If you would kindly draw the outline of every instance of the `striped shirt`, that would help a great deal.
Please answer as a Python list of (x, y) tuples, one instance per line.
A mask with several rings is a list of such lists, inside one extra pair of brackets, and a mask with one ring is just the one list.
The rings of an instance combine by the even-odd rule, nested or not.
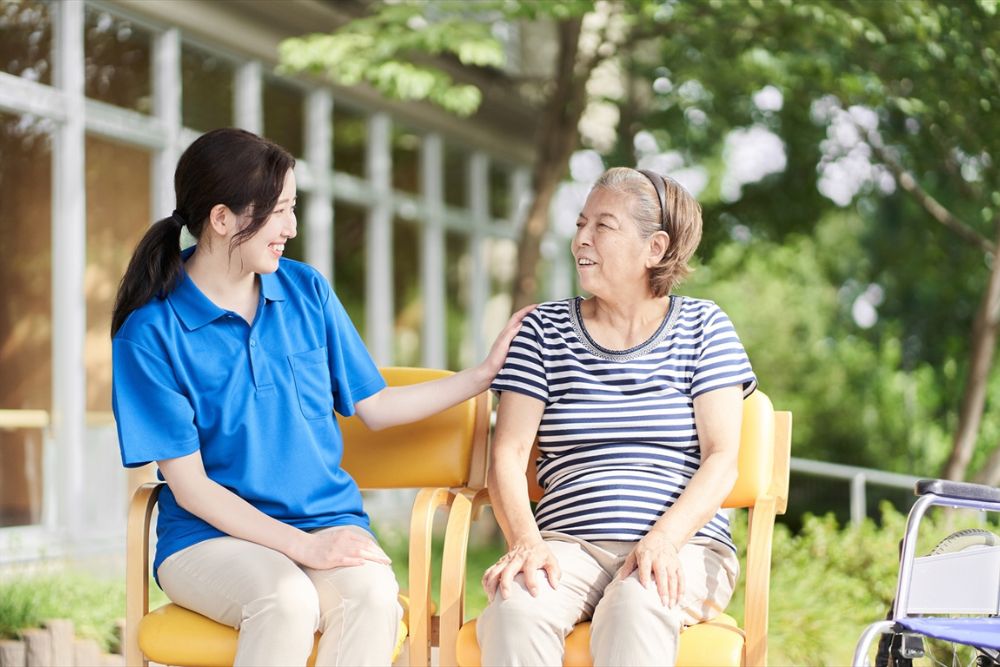
[[(701, 453), (695, 425), (693, 401), (700, 393), (740, 384), (746, 397), (757, 387), (748, 357), (728, 317), (714, 302), (672, 295), (667, 315), (655, 333), (646, 341), (626, 351), (607, 350), (591, 339), (584, 326), (580, 310), (581, 298), (541, 304), (525, 318), (521, 329), (511, 345), (505, 365), (491, 386), (496, 392), (511, 391), (539, 399), (546, 405), (539, 428), (538, 481), (544, 493), (534, 512), (539, 529), (565, 533), (587, 540), (636, 541), (643, 537), (668, 507), (679, 497), (700, 465)], [(720, 511), (696, 535), (714, 538), (734, 549), (727, 518)]]

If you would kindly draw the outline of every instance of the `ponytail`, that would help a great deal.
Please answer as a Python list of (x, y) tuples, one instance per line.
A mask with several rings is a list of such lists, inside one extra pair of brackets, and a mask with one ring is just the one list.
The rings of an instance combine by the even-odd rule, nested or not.
[(181, 276), (182, 266), (180, 250), (180, 234), (183, 224), (183, 220), (176, 210), (171, 217), (158, 221), (148, 230), (137, 246), (119, 286), (112, 315), (111, 334), (113, 338), (131, 313), (155, 297), (164, 298), (177, 284)]

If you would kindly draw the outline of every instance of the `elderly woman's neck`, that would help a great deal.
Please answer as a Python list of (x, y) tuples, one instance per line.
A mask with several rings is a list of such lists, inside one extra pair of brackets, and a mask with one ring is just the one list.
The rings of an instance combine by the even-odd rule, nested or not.
[(655, 332), (668, 312), (670, 301), (669, 296), (658, 297), (650, 296), (639, 299), (618, 299), (612, 300), (593, 297), (585, 300), (581, 305), (581, 313), (591, 335), (601, 338), (598, 342), (612, 349), (625, 349), (643, 342)]

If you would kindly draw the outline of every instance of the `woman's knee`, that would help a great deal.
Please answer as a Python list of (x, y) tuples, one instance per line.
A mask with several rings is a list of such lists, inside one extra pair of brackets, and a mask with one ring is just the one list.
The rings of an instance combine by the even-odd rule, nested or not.
[(311, 580), (302, 571), (284, 573), (275, 579), (271, 590), (244, 605), (243, 610), (244, 623), (253, 620), (280, 626), (288, 631), (295, 630), (312, 633), (316, 631), (319, 621), (319, 603), (317, 591)]
[(668, 607), (662, 600), (654, 582), (644, 587), (637, 577), (633, 576), (620, 580), (616, 580), (606, 588), (601, 600), (595, 610), (593, 620), (595, 625), (605, 624), (610, 626), (629, 625), (654, 617), (662, 623), (679, 628), (681, 623), (681, 611), (679, 607)]

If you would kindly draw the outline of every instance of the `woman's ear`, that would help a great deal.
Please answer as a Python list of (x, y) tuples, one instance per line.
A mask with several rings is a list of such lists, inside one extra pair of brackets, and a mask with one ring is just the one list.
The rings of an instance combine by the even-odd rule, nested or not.
[(217, 204), (210, 209), (209, 220), (209, 224), (216, 234), (223, 237), (232, 232), (235, 224), (236, 218), (230, 209), (225, 204)]
[(670, 237), (665, 231), (658, 231), (648, 238), (648, 249), (649, 251), (646, 264), (646, 268), (652, 268), (659, 264), (665, 256), (670, 245)]

